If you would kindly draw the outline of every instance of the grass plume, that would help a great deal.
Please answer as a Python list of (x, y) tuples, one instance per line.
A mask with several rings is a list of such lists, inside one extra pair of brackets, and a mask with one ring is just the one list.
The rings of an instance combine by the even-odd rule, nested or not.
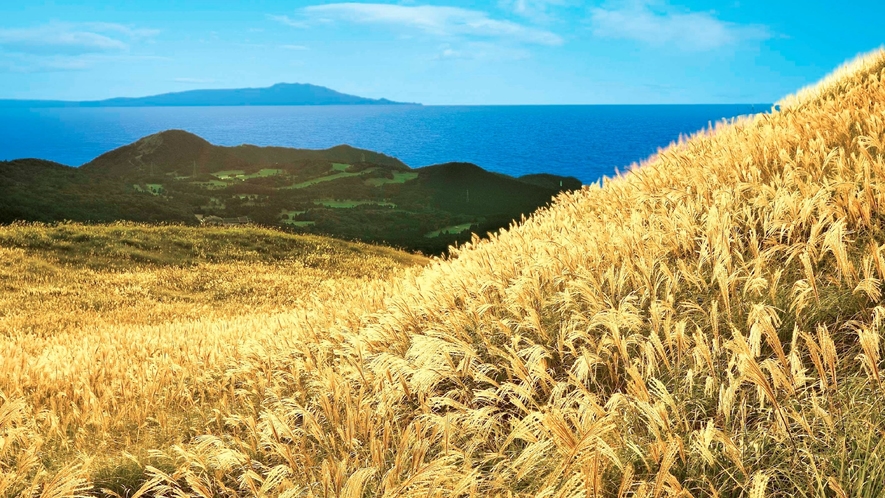
[[(98, 461), (97, 441), (128, 452), (140, 471), (128, 496), (559, 496), (876, 497), (885, 492), (885, 394), (881, 382), (882, 309), (880, 302), (885, 242), (880, 206), (885, 206), (885, 53), (879, 51), (860, 58), (820, 84), (784, 100), (780, 110), (720, 124), (668, 148), (623, 175), (559, 197), (555, 204), (505, 231), (457, 250), (455, 257), (382, 280), (333, 284), (283, 314), (147, 327), (124, 324), (67, 337), (61, 345), (35, 347), (34, 336), (6, 336), (2, 342), (0, 433), (0, 456), (0, 484), (37, 495), (62, 479), (71, 489), (94, 484), (98, 469), (123, 467), (118, 461)], [(62, 460), (52, 469), (27, 457), (51, 447)], [(107, 341), (126, 351), (117, 357), (97, 356)], [(140, 430), (152, 437), (131, 440)]]

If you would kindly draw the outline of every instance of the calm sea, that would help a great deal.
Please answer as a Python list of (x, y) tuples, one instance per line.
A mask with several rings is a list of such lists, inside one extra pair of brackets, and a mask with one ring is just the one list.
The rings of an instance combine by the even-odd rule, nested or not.
[(341, 106), (74, 108), (28, 109), (0, 108), (0, 160), (36, 157), (76, 166), (85, 163), (103, 153), (153, 133), (171, 128), (188, 130), (218, 145), (256, 144), (308, 148), (325, 148), (344, 143), (394, 156), (414, 167), (453, 161), (472, 162), (490, 170), (515, 175), (544, 172), (574, 176), (588, 183), (644, 158), (677, 139), (679, 135), (692, 133), (724, 118), (770, 110), (770, 104), (747, 105), (576, 106)]

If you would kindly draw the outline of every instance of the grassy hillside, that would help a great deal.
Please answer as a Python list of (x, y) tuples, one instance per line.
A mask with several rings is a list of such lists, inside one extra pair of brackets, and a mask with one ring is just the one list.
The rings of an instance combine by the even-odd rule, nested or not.
[(294, 235), (266, 229), (113, 224), (100, 226), (19, 224), (0, 228), (0, 334), (33, 334), (47, 338), (62, 333), (79, 334), (84, 327), (94, 328), (100, 325), (152, 325), (178, 321), (273, 313), (289, 310), (306, 300), (317, 287), (386, 277), (396, 269), (424, 262), (424, 258), (389, 249), (312, 236)]
[(158, 196), (146, 195), (133, 189), (130, 183), (119, 177), (96, 178), (82, 174), (76, 169), (52, 162), (36, 159), (23, 159), (11, 161), (0, 161), (0, 225), (18, 221), (49, 222), (67, 220), (101, 222), (124, 220), (144, 222), (170, 222), (189, 223), (194, 220), (192, 212), (180, 203), (170, 203)]
[(456, 163), (413, 169), (392, 157), (343, 145), (323, 150), (312, 150), (244, 145), (233, 147), (216, 146), (195, 135), (179, 130), (168, 130), (108, 152), (77, 169), (33, 158), (0, 163), (0, 223), (19, 221), (55, 222), (64, 220), (107, 223), (115, 221), (197, 223), (196, 215), (226, 218), (247, 217), (256, 224), (404, 248), (431, 254), (443, 254), (449, 246), (470, 241), (471, 232), (483, 235), (499, 229), (545, 205), (559, 192), (582, 187), (579, 180), (551, 175), (535, 175), (523, 180), (489, 172), (475, 165)]
[[(261, 358), (261, 341), (281, 335), (297, 316), (308, 317), (312, 308), (355, 297), (403, 272), (403, 268), (427, 264), (427, 259), (395, 250), (313, 236), (295, 235), (260, 228), (227, 228), (114, 224), (104, 226), (17, 224), (0, 228), (0, 496), (71, 496), (71, 490), (52, 494), (52, 474), (85, 457), (93, 458), (90, 479), (114, 490), (121, 471), (126, 477), (126, 451), (148, 457), (147, 449), (185, 442), (202, 430), (203, 419), (222, 399), (199, 388), (241, 354)], [(107, 468), (115, 469), (104, 485), (100, 479)], [(39, 486), (29, 491), (26, 482)], [(24, 408), (33, 414), (22, 418)], [(252, 333), (259, 328), (268, 335)]]
[(882, 353), (885, 243), (881, 211), (885, 201), (885, 52), (877, 52), (852, 64), (819, 85), (782, 102), (780, 111), (721, 126), (674, 146), (621, 177), (559, 197), (554, 205), (507, 231), (459, 250), (457, 257), (382, 283), (342, 288), (297, 311), (276, 317), (167, 326), (154, 329), (113, 328), (100, 338), (116, 338), (113, 349), (89, 337), (36, 348), (24, 337), (7, 336), (1, 344), (3, 405), (0, 411), (0, 482), (44, 492), (107, 487), (124, 496), (134, 489), (157, 496), (699, 496), (744, 497), (780, 496), (877, 497), (885, 494), (885, 394)]

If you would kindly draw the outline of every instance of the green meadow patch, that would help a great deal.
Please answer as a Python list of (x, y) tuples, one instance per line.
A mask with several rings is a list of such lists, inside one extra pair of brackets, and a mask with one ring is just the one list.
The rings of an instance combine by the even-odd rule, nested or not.
[(324, 200), (318, 200), (313, 202), (316, 204), (331, 208), (353, 208), (362, 205), (375, 205), (395, 208), (396, 204), (384, 201), (358, 200), (351, 200), (347, 199), (339, 200), (331, 200), (328, 199)]
[(246, 178), (261, 178), (275, 176), (283, 174), (285, 170), (279, 169), (262, 169), (257, 172), (246, 176)]
[(465, 224), (454, 225), (441, 228), (441, 229), (430, 232), (424, 235), (425, 238), (434, 238), (444, 234), (459, 234), (470, 229), (473, 224), (471, 223), (463, 223)]
[[(296, 189), (305, 188), (319, 183), (326, 182), (348, 177), (359, 176), (373, 172), (378, 168), (370, 168), (363, 171), (355, 173), (342, 171), (341, 172), (310, 180), (282, 188), (285, 189)], [(346, 165), (338, 165), (341, 166), (348, 166)]]
[(393, 179), (387, 178), (370, 178), (365, 181), (366, 184), (372, 186), (380, 186), (386, 184), (401, 184), (414, 179), (418, 178), (418, 173), (414, 172), (405, 172), (393, 171)]
[(283, 174), (285, 170), (279, 169), (264, 168), (254, 173), (246, 174), (244, 170), (226, 170), (213, 173), (213, 176), (222, 180), (245, 180), (255, 178), (263, 178), (275, 176)]
[(222, 170), (224, 171), (219, 171), (212, 174), (215, 177), (223, 180), (228, 179), (232, 179), (241, 176), (245, 174), (245, 170)]

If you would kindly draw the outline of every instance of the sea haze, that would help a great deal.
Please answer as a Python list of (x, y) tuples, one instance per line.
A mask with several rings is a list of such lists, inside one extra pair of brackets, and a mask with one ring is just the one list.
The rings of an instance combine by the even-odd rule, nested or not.
[(769, 104), (742, 105), (566, 106), (386, 106), (170, 107), (111, 108), (0, 108), (0, 160), (30, 157), (47, 159), (74, 166), (88, 162), (99, 155), (153, 133), (168, 129), (184, 129), (219, 145), (255, 144), (305, 148), (325, 148), (344, 143), (394, 156), (413, 167), (456, 161), (471, 162), (490, 170), (516, 176), (543, 172), (576, 177), (587, 184), (614, 173), (670, 144), (682, 134), (691, 134), (719, 120), (771, 109)]

